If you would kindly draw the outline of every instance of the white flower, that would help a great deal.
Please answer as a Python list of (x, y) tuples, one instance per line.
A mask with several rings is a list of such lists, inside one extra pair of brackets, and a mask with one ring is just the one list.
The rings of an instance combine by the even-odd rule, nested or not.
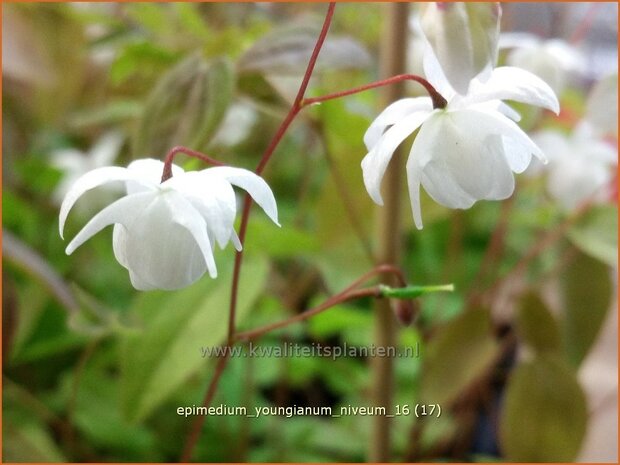
[(64, 199), (60, 212), (59, 229), (62, 238), (65, 221), (72, 206), (84, 192), (112, 181), (125, 181), (127, 194), (95, 215), (67, 246), (66, 253), (70, 254), (88, 239), (108, 225), (114, 224), (113, 239), (114, 254), (119, 263), (128, 269), (132, 285), (139, 290), (161, 289), (172, 290), (192, 284), (208, 270), (211, 277), (218, 276), (212, 249), (216, 242), (222, 249), (230, 240), (238, 251), (242, 247), (233, 227), (236, 211), (236, 199), (232, 184), (245, 189), (277, 225), (277, 206), (271, 190), (264, 180), (248, 170), (230, 167), (217, 167), (186, 173), (178, 166), (172, 165), (173, 177), (160, 184), (164, 163), (153, 158), (133, 161), (127, 168), (105, 167), (89, 172), (77, 180)]
[(557, 131), (545, 130), (532, 135), (532, 139), (545, 151), (549, 158), (547, 188), (551, 197), (557, 201), (566, 211), (571, 211), (587, 200), (601, 201), (605, 199), (608, 193), (605, 188), (610, 186), (615, 170), (611, 168), (618, 163), (616, 150), (608, 143), (596, 137), (587, 123), (582, 123), (568, 136)]
[(59, 204), (78, 178), (84, 174), (94, 169), (112, 164), (117, 157), (123, 141), (123, 136), (117, 132), (110, 132), (103, 135), (87, 153), (74, 149), (62, 149), (52, 152), (52, 165), (60, 170), (65, 174), (53, 193), (54, 200)]
[(586, 67), (585, 59), (578, 49), (560, 39), (542, 40), (534, 35), (526, 33), (505, 33), (500, 36), (499, 48), (512, 48), (507, 57), (507, 64), (525, 69), (531, 72), (547, 82), (554, 91), (559, 94), (565, 87), (571, 73), (584, 74)]
[(489, 72), (496, 63), (501, 9), (499, 2), (425, 2), (420, 5), (420, 23), (423, 33), (444, 71), (447, 79), (455, 90), (461, 94), (466, 94), (471, 80), (485, 70)]
[(422, 228), (419, 191), (420, 183), (434, 200), (447, 207), (465, 209), (471, 207), (478, 199), (496, 200), (508, 198), (514, 190), (513, 171), (519, 173), (526, 169), (533, 155), (544, 159), (542, 152), (510, 118), (518, 119), (518, 114), (503, 103), (501, 99), (512, 100), (545, 107), (557, 113), (559, 109), (559, 103), (551, 88), (540, 79), (527, 71), (511, 67), (495, 68), (484, 83), (477, 78), (471, 81), (468, 93), (464, 96), (457, 94), (447, 81), (435, 56), (429, 52), (425, 57), (425, 69), (428, 80), (443, 96), (448, 103), (446, 108), (433, 109), (431, 99), (427, 97), (407, 98), (394, 102), (377, 117), (365, 134), (364, 141), (369, 152), (362, 162), (365, 186), (372, 199), (380, 205), (384, 204), (380, 193), (380, 184), (388, 164), (396, 148), (409, 136), (419, 129), (412, 146), (406, 167), (411, 205), (416, 226)]

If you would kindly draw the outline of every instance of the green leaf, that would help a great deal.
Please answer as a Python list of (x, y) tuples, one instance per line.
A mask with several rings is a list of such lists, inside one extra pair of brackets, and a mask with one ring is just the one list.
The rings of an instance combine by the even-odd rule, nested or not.
[(51, 435), (42, 425), (35, 423), (27, 423), (19, 425), (14, 425), (11, 427), (7, 427), (3, 435), (3, 442), (5, 445), (3, 452), (3, 461), (10, 462), (64, 462), (67, 460), (59, 449)]
[[(140, 421), (148, 415), (196, 371), (207, 366), (199, 351), (201, 347), (218, 345), (224, 342), (228, 323), (228, 309), (232, 270), (229, 265), (228, 269), (221, 269), (218, 278), (214, 280), (205, 277), (195, 284), (183, 290), (172, 293), (161, 291), (140, 294), (129, 312), (145, 321), (144, 330), (137, 334), (129, 334), (122, 340), (121, 357), (121, 397), (122, 407), (127, 418), (133, 421)], [(241, 276), (237, 314), (238, 323), (249, 313), (254, 302), (263, 291), (268, 273), (268, 264), (265, 258), (246, 256)]]
[[(289, 257), (292, 255), (300, 256), (304, 255), (309, 256), (319, 251), (320, 247), (317, 239), (315, 235), (301, 229), (292, 224), (279, 228), (266, 218), (258, 217), (251, 219), (248, 230), (250, 231), (246, 241), (246, 246), (248, 250), (259, 250), (273, 258), (284, 257)], [(277, 234), (277, 240), (274, 240), (274, 234)]]
[(425, 355), (420, 395), (423, 402), (445, 404), (449, 403), (482, 374), (489, 366), (496, 356), (498, 347), (496, 342), (492, 335), (492, 330), (489, 311), (480, 309), (476, 309), (465, 312), (439, 329), (435, 338), (431, 340), (427, 347)]
[(175, 61), (175, 54), (150, 42), (142, 41), (137, 41), (126, 44), (120, 52), (110, 67), (110, 77), (112, 84), (119, 85), (126, 81), (136, 73), (155, 72), (160, 72)]
[(207, 62), (200, 55), (195, 54), (180, 62), (161, 77), (148, 97), (138, 129), (135, 134), (133, 148), (136, 156), (162, 156), (174, 146), (183, 145), (196, 150), (203, 150), (223, 119), (232, 97), (234, 82), (233, 70), (231, 64), (223, 59)]
[(548, 309), (546, 305), (536, 293), (529, 293), (524, 296), (521, 301), (516, 320), (516, 327), (520, 338), (530, 347), (538, 353), (551, 352), (555, 352), (560, 350), (562, 346), (559, 325)]
[(610, 266), (617, 266), (618, 246), (618, 215), (617, 206), (610, 205), (596, 206), (590, 210), (568, 231), (567, 236), (574, 245), (587, 254), (606, 263)]
[(101, 107), (97, 107), (93, 109), (83, 110), (74, 113), (69, 119), (68, 123), (72, 128), (79, 129), (106, 125), (111, 124), (118, 124), (126, 120), (134, 119), (141, 115), (142, 111), (142, 106), (138, 101), (125, 99), (123, 100), (116, 100), (106, 103)]
[(575, 366), (579, 365), (588, 352), (598, 333), (609, 309), (612, 291), (610, 273), (609, 269), (605, 264), (577, 251), (577, 256), (568, 268), (562, 277), (563, 304), (565, 313), (563, 329), (564, 343), (566, 351), (570, 360)]
[(575, 375), (560, 359), (547, 356), (519, 365), (510, 377), (506, 394), (505, 403), (500, 422), (500, 438), (505, 457), (508, 461), (521, 462), (569, 462), (574, 461), (579, 450), (586, 430), (587, 412), (585, 397)]

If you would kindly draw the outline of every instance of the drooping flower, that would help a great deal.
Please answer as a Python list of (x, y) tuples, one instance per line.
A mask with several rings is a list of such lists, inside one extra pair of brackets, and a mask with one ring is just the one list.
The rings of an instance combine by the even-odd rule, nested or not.
[(512, 100), (547, 108), (557, 113), (560, 109), (557, 97), (548, 85), (538, 77), (522, 69), (511, 67), (500, 67), (493, 70), (483, 83), (478, 77), (470, 82), (467, 95), (459, 95), (448, 82), (434, 54), (429, 50), (424, 59), (425, 72), (428, 80), (447, 101), (446, 108), (433, 108), (432, 98), (424, 97), (401, 99), (388, 106), (373, 122), (363, 138), (369, 152), (363, 160), (362, 165), (365, 187), (376, 204), (382, 205), (380, 184), (388, 164), (396, 148), (409, 136), (419, 129), (412, 146), (406, 166), (410, 199), (415, 223), (418, 228), (422, 228), (419, 189), (421, 184), (434, 200), (447, 207), (465, 209), (470, 207), (478, 200), (498, 200), (508, 198), (514, 190), (513, 172), (520, 173), (527, 168), (532, 155), (544, 160), (543, 153), (518, 126), (512, 119), (518, 120), (518, 115), (501, 100)]
[(534, 35), (527, 33), (505, 33), (500, 36), (499, 45), (500, 49), (510, 49), (506, 59), (508, 65), (522, 68), (531, 72), (547, 82), (554, 91), (558, 94), (564, 90), (571, 74), (584, 74), (586, 67), (585, 59), (578, 49), (566, 42), (560, 39), (543, 40)]
[(188, 173), (176, 165), (172, 165), (172, 177), (160, 183), (164, 163), (151, 158), (133, 161), (128, 167), (103, 167), (87, 173), (77, 180), (64, 199), (60, 211), (59, 230), (62, 238), (67, 215), (78, 198), (87, 191), (113, 181), (125, 181), (127, 194), (104, 209), (92, 218), (67, 246), (66, 253), (70, 254), (83, 243), (106, 226), (113, 224), (113, 248), (116, 259), (124, 267), (128, 269), (132, 285), (139, 290), (163, 289), (168, 290), (177, 289), (192, 284), (208, 270), (211, 277), (216, 278), (217, 272), (213, 251), (216, 242), (222, 249), (230, 240), (238, 251), (241, 245), (233, 226), (236, 213), (236, 198), (232, 186), (240, 187), (248, 192), (277, 225), (277, 207), (272, 191), (263, 179), (248, 170), (230, 167), (216, 167)]
[(595, 136), (588, 123), (583, 122), (568, 136), (558, 131), (548, 130), (541, 131), (532, 135), (532, 139), (543, 149), (549, 158), (547, 184), (547, 189), (552, 198), (558, 202), (564, 210), (571, 211), (587, 200), (602, 201), (607, 198), (617, 163), (617, 150), (609, 143)]

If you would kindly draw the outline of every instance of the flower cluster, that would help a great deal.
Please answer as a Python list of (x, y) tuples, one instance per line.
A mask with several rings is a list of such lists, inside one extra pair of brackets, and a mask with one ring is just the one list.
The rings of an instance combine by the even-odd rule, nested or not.
[[(451, 69), (452, 77), (448, 79), (433, 48), (428, 42), (424, 57), (424, 68), (427, 80), (448, 103), (444, 108), (434, 106), (430, 97), (407, 98), (394, 102), (379, 115), (367, 130), (364, 139), (368, 152), (362, 162), (364, 182), (368, 193), (377, 204), (382, 205), (380, 185), (386, 169), (397, 147), (409, 136), (417, 131), (406, 166), (410, 199), (414, 220), (417, 227), (422, 228), (420, 200), (420, 184), (437, 203), (452, 208), (469, 209), (478, 199), (496, 200), (508, 198), (514, 190), (513, 172), (520, 173), (526, 169), (533, 155), (544, 161), (544, 154), (517, 125), (519, 115), (502, 101), (509, 100), (540, 106), (559, 113), (559, 103), (552, 89), (542, 80), (528, 71), (514, 67), (501, 67), (492, 69), (492, 61), (487, 62), (487, 66), (465, 67), (460, 79), (456, 76), (458, 68)], [(462, 19), (469, 14), (464, 5), (453, 5), (443, 13), (457, 17), (459, 24), (478, 23)], [(488, 35), (477, 34), (483, 38), (499, 31), (491, 26)], [(497, 40), (485, 38), (484, 43), (497, 45)], [(473, 53), (474, 47), (465, 47), (464, 53)], [(499, 22), (499, 14), (487, 14)], [(492, 60), (496, 53), (487, 53), (488, 60)], [(473, 70), (482, 70), (469, 80)], [(457, 14), (453, 12), (456, 7), (464, 10)], [(480, 61), (471, 57), (470, 64)], [(458, 82), (458, 91), (451, 82)]]

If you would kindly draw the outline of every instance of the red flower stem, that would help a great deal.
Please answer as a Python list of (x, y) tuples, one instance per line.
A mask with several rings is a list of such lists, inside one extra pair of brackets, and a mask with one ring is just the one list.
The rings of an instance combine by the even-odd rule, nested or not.
[(225, 164), (202, 153), (188, 148), (183, 146), (175, 146), (168, 152), (165, 158), (163, 172), (161, 180), (162, 183), (172, 177), (172, 163), (174, 158), (177, 154), (182, 153), (187, 155), (201, 160), (209, 164), (216, 166), (225, 166)]
[[(336, 3), (330, 2), (323, 25), (310, 59), (295, 100), (289, 112), (266, 149), (256, 169), (256, 174), (260, 175), (295, 117), (302, 108), (301, 103), (303, 99), (320, 51), (327, 35), (332, 19)], [(226, 347), (230, 348), (234, 342), (235, 336), (235, 327), (237, 300), (240, 272), (243, 259), (243, 250), (236, 253), (232, 279), (227, 342)], [(191, 460), (192, 454), (200, 435), (206, 416), (198, 416), (193, 424), (187, 437), (181, 460), (183, 463)], [(224, 356), (218, 364), (216, 372), (209, 386), (202, 405), (206, 407), (210, 404), (217, 388), (218, 382), (227, 362), (227, 356)], [(249, 195), (245, 195), (239, 233), (240, 244), (244, 244), (252, 199)], [(172, 159), (175, 155), (169, 153), (166, 159), (170, 172), (164, 171), (163, 180), (167, 173), (171, 177), (171, 163), (168, 158)], [(183, 149), (182, 152), (189, 153)]]
[(354, 299), (365, 297), (380, 297), (381, 293), (379, 286), (373, 286), (375, 287), (354, 290), (347, 293), (341, 293), (334, 296), (318, 306), (307, 310), (290, 318), (255, 329), (243, 332), (237, 333), (236, 340), (241, 341), (248, 341), (256, 338), (274, 330), (287, 326), (291, 324), (305, 320), (339, 304)]
[[(324, 42), (330, 26), (336, 4), (335, 2), (330, 2), (322, 28), (316, 43), (303, 78), (292, 107), (271, 141), (258, 164), (255, 173), (260, 176), (293, 120), (302, 108), (302, 102), (320, 51)], [(234, 340), (237, 299), (240, 271), (243, 259), (243, 250), (236, 252), (233, 274), (233, 280), (231, 288), (231, 295), (229, 313), (228, 341), (230, 342)], [(249, 195), (245, 196), (239, 231), (239, 240), (242, 245), (244, 244), (252, 199)]]
[(287, 319), (248, 331), (237, 333), (235, 337), (235, 341), (248, 341), (263, 335), (273, 330), (281, 328), (297, 322), (302, 321), (344, 302), (364, 297), (381, 297), (381, 292), (379, 286), (361, 289), (356, 289), (362, 284), (378, 274), (390, 273), (395, 275), (400, 285), (404, 287), (406, 284), (404, 277), (400, 269), (391, 265), (379, 265), (371, 270), (355, 281), (349, 286), (339, 293), (329, 298), (319, 306), (306, 310), (299, 314)]
[[(181, 463), (185, 463), (190, 461), (195, 447), (199, 439), (202, 426), (206, 417), (205, 415), (197, 415), (191, 427), (189, 435), (187, 437), (180, 460)], [(202, 405), (206, 407), (210, 405), (214, 396), (221, 376), (229, 360), (230, 351), (230, 347), (227, 345), (225, 352), (218, 360), (215, 371), (204, 397)]]
[(426, 80), (418, 75), (408, 74), (402, 74), (368, 84), (348, 90), (334, 93), (322, 96), (304, 99), (302, 103), (302, 107), (362, 92), (368, 90), (408, 80), (411, 80), (420, 83), (428, 93), (432, 100), (433, 104), (433, 108), (446, 108), (447, 102), (443, 96)]

